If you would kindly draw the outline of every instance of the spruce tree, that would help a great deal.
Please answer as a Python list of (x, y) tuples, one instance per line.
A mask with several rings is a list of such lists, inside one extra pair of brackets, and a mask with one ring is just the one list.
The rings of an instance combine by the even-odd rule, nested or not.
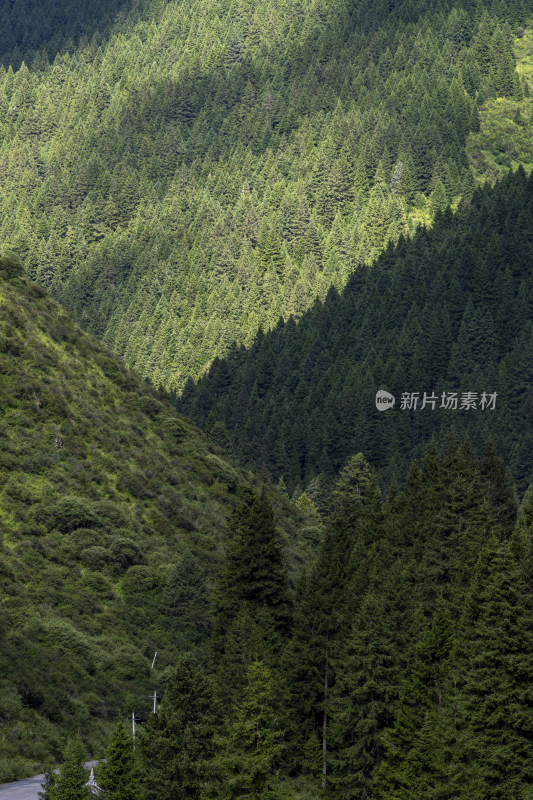
[[(424, 774), (431, 773), (433, 756), (421, 742), (425, 743), (424, 734), (427, 729), (426, 720), (429, 715), (433, 720), (435, 708), (442, 704), (445, 684), (449, 669), (449, 658), (453, 642), (453, 627), (451, 613), (445, 600), (441, 597), (438, 602), (431, 626), (422, 632), (411, 651), (412, 657), (409, 670), (401, 686), (399, 702), (393, 727), (384, 732), (381, 742), (383, 749), (383, 759), (373, 775), (372, 800), (407, 800), (414, 797), (422, 797), (421, 788)], [(417, 610), (414, 622), (416, 627), (425, 625), (423, 615)]]
[(142, 781), (145, 800), (191, 800), (203, 798), (212, 788), (213, 774), (210, 766), (215, 750), (215, 734), (220, 718), (220, 713), (213, 685), (196, 659), (188, 654), (180, 657), (170, 675), (164, 688), (162, 701), (158, 713), (150, 715), (139, 736), (139, 746)]
[(330, 734), (330, 694), (334, 676), (334, 662), (338, 652), (337, 638), (345, 619), (346, 592), (350, 558), (366, 500), (368, 488), (372, 480), (372, 471), (361, 453), (351, 458), (339, 477), (334, 494), (336, 508), (327, 526), (319, 556), (309, 576), (303, 578), (295, 610), (293, 635), (285, 655), (285, 671), (290, 689), (293, 732), (293, 744), (296, 759), (302, 759), (304, 745), (313, 733), (320, 738), (322, 754), (322, 785), (326, 786), (328, 770), (328, 742)]
[(45, 770), (44, 775), (44, 780), (41, 786), (43, 791), (39, 791), (38, 794), (39, 800), (51, 800), (52, 796), (53, 788), (56, 782), (56, 774), (54, 770), (53, 766), (49, 765)]
[(186, 642), (196, 642), (209, 631), (211, 621), (205, 572), (196, 558), (187, 550), (180, 560), (173, 568), (162, 596), (162, 608), (165, 619), (171, 628), (183, 635)]
[(217, 760), (219, 775), (222, 784), (221, 797), (225, 800), (233, 800), (249, 798), (255, 800), (277, 800), (279, 793), (277, 789), (277, 775), (283, 749), (282, 736), (274, 706), (274, 690), (273, 679), (269, 669), (264, 663), (256, 661), (248, 668), (247, 683), (241, 701), (235, 711), (226, 733), (219, 743), (221, 752)]
[(138, 769), (135, 759), (132, 740), (130, 735), (120, 718), (116, 724), (110, 739), (105, 758), (97, 772), (97, 783), (108, 800), (137, 800), (140, 792), (140, 783)]
[(356, 796), (362, 799), (370, 797), (373, 771), (379, 764), (383, 754), (381, 735), (393, 722), (393, 708), (397, 693), (397, 657), (394, 650), (392, 619), (381, 595), (370, 592), (365, 598), (335, 666), (337, 679), (332, 691), (331, 715), (332, 719), (332, 776), (329, 784), (334, 787), (336, 796), (350, 798)]
[(279, 647), (282, 640), (289, 632), (291, 617), (291, 607), (288, 584), (279, 535), (276, 528), (272, 509), (264, 488), (259, 495), (249, 489), (233, 516), (231, 523), (233, 538), (229, 548), (225, 572), (220, 584), (217, 600), (217, 621), (219, 638), (225, 635), (243, 603), (247, 604), (253, 619), (260, 629), (266, 641), (274, 648)]
[(88, 776), (88, 771), (84, 764), (85, 758), (85, 749), (79, 736), (70, 737), (63, 753), (63, 760), (59, 769), (59, 773), (49, 789), (50, 800), (89, 800), (91, 793), (87, 784)]
[(463, 800), (479, 800), (527, 796), (526, 787), (533, 783), (533, 705), (529, 691), (533, 678), (531, 655), (533, 644), (531, 596), (527, 590), (521, 570), (508, 542), (498, 542), (493, 538), (482, 551), (461, 624), (455, 660), (459, 745), (456, 763), (457, 796)]

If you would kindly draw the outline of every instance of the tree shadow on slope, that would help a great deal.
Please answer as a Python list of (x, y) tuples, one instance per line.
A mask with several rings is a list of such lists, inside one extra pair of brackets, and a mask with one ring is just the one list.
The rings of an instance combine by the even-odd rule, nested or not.
[[(177, 408), (201, 425), (215, 421), (223, 425), (237, 453), (257, 469), (262, 463), (276, 479), (282, 475), (287, 485), (306, 484), (320, 473), (331, 479), (351, 454), (361, 451), (380, 471), (385, 482), (406, 476), (412, 458), (421, 454), (432, 435), (444, 438), (453, 424), (460, 438), (467, 434), (478, 453), (490, 437), (505, 458), (521, 491), (526, 487), (532, 469), (533, 435), (531, 423), (533, 367), (531, 352), (532, 245), (527, 235), (533, 207), (533, 181), (520, 169), (493, 188), (477, 189), (470, 205), (465, 205), (456, 213), (438, 214), (433, 229), (420, 229), (411, 241), (402, 239), (395, 249), (392, 244), (372, 267), (359, 267), (341, 294), (332, 289), (324, 303), (318, 302), (296, 322), (291, 318), (266, 334), (261, 331), (250, 348), (235, 348), (226, 359), (215, 359), (208, 374), (195, 385), (189, 381)], [(395, 407), (382, 415), (375, 407), (376, 390), (385, 389), (396, 397)], [(498, 393), (493, 406), (487, 405), (483, 393)], [(473, 404), (464, 403), (464, 393), (472, 393)], [(454, 392), (458, 403), (448, 399)]]
[(0, 61), (6, 69), (10, 65), (17, 70), (22, 62), (44, 67), (47, 55), (49, 62), (53, 61), (57, 53), (67, 50), (72, 52), (79, 44), (96, 36), (98, 43), (110, 32), (116, 23), (132, 12), (140, 14), (144, 13), (150, 4), (145, 0), (80, 0), (43, 0), (39, 4), (29, 0), (12, 0), (0, 4)]

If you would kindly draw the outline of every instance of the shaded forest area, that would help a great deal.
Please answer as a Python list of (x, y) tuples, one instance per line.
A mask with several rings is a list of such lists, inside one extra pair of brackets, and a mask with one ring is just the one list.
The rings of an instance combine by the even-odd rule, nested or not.
[(28, 0), (4, 0), (0, 6), (0, 62), (6, 69), (10, 66), (17, 71), (23, 62), (34, 70), (41, 70), (54, 60), (57, 54), (72, 53), (79, 47), (86, 46), (90, 40), (97, 47), (124, 16), (138, 15), (151, 4), (142, 0), (57, 0), (43, 0), (37, 4)]
[[(235, 347), (226, 359), (217, 360), (197, 386), (190, 382), (177, 406), (211, 432), (220, 442), (229, 442), (247, 463), (266, 469), (298, 496), (306, 486), (311, 497), (329, 484), (351, 453), (361, 451), (380, 470), (382, 482), (405, 478), (413, 455), (419, 455), (433, 434), (443, 442), (451, 425), (461, 437), (468, 433), (478, 454), (491, 436), (523, 492), (531, 476), (533, 445), (533, 273), (533, 181), (521, 169), (492, 188), (478, 189), (468, 203), (464, 202), (454, 216), (449, 210), (437, 216), (434, 227), (388, 248), (371, 267), (359, 267), (341, 293), (332, 289), (324, 302), (319, 302), (297, 322), (280, 323), (273, 332), (259, 335), (249, 349)], [(440, 407), (443, 392), (477, 392), (476, 408), (451, 410)], [(394, 409), (381, 414), (375, 407), (375, 394), (382, 387), (397, 397)], [(481, 410), (479, 403), (483, 392), (498, 392), (495, 410)], [(419, 393), (418, 409), (400, 409), (402, 393)], [(436, 395), (439, 402), (422, 410), (423, 393)]]

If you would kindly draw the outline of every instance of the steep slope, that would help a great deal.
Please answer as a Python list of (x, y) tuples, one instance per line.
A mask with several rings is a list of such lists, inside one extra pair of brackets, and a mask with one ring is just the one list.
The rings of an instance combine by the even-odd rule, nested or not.
[(479, 131), (481, 107), (494, 97), (521, 104), (525, 87), (516, 73), (512, 42), (533, 6), (520, 0), (509, 2), (389, 2), (298, 0), (235, 0), (175, 0), (142, 4), (146, 15), (139, 20), (137, 4), (118, 22), (106, 42), (97, 37), (54, 59), (0, 73), (0, 179), (0, 240), (23, 256), (30, 276), (48, 287), (82, 324), (155, 384), (181, 392), (188, 376), (196, 378), (235, 341), (249, 345), (260, 326), (272, 328), (280, 316), (301, 315), (318, 296), (323, 300), (332, 282), (340, 290), (358, 263), (371, 263), (387, 244), (432, 219), (437, 209), (471, 194), (476, 178), (466, 152), (469, 135)]
[[(439, 216), (433, 228), (386, 250), (373, 267), (357, 269), (342, 295), (332, 290), (324, 303), (318, 303), (296, 324), (292, 319), (269, 334), (259, 335), (250, 349), (236, 348), (226, 360), (217, 360), (196, 388), (191, 381), (178, 406), (201, 424), (224, 426), (235, 446), (249, 464), (263, 462), (276, 478), (282, 475), (291, 490), (300, 482), (306, 484), (321, 473), (329, 480), (352, 453), (362, 451), (387, 482), (393, 476), (404, 477), (411, 460), (434, 433), (441, 437), (453, 425), (462, 436), (467, 431), (478, 452), (491, 435), (523, 490), (532, 472), (533, 362), (533, 240), (533, 179), (520, 170), (493, 187), (477, 190), (470, 204)], [(377, 389), (387, 389), (397, 398), (395, 408), (380, 414), (374, 402)], [(458, 392), (457, 410), (442, 407), (442, 393)], [(498, 394), (494, 410), (482, 409), (482, 392)], [(477, 392), (475, 407), (461, 409), (462, 393)], [(410, 407), (402, 408), (403, 393), (408, 393)], [(435, 398), (422, 409), (424, 393)], [(409, 396), (418, 392), (417, 408)]]
[[(228, 518), (244, 486), (257, 484), (256, 478), (237, 469), (220, 450), (189, 422), (178, 416), (170, 402), (128, 371), (72, 322), (71, 318), (42, 289), (17, 275), (17, 260), (3, 257), (0, 261), (0, 532), (0, 642), (0, 782), (37, 770), (45, 758), (58, 755), (66, 729), (80, 729), (91, 751), (100, 745), (118, 709), (127, 713), (148, 711), (150, 661), (157, 649), (159, 668), (172, 662), (178, 650), (194, 645), (202, 648), (209, 626), (204, 622), (211, 586), (224, 560)], [(187, 557), (188, 579), (195, 581), (204, 621), (187, 634), (167, 617), (172, 570)], [(294, 572), (311, 542), (304, 537), (320, 536), (302, 512), (271, 491), (277, 525), (285, 541), (287, 558)]]

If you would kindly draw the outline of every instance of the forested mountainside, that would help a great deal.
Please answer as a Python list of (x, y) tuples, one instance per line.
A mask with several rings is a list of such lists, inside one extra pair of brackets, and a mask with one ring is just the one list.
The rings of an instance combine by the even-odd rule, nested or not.
[[(0, 238), (23, 257), (30, 277), (44, 285), (73, 312), (77, 320), (156, 385), (180, 392), (189, 376), (197, 378), (235, 342), (249, 346), (260, 326), (274, 328), (280, 316), (301, 315), (318, 296), (323, 301), (331, 284), (341, 291), (353, 269), (372, 262), (385, 246), (431, 221), (436, 211), (471, 195), (477, 182), (496, 178), (518, 162), (533, 162), (530, 84), (532, 35), (523, 27), (532, 11), (531, 1), (389, 2), (298, 0), (178, 1), (111, 5), (101, 19), (105, 36), (89, 34), (101, 4), (77, 17), (69, 3), (57, 28), (58, 42), (71, 37), (74, 43), (61, 55), (29, 26), (40, 52), (16, 70), (0, 69)], [(16, 26), (12, 29), (21, 53), (30, 53), (32, 44)], [(21, 3), (4, 5), (4, 14), (17, 14)], [(112, 28), (107, 24), (115, 10), (120, 12)], [(515, 47), (521, 71), (515, 71)]]
[[(146, 800), (238, 800), (324, 800), (328, 798), (484, 800), (527, 798), (533, 779), (533, 711), (531, 700), (533, 486), (528, 490), (517, 516), (516, 500), (501, 463), (490, 449), (478, 463), (468, 443), (459, 444), (451, 436), (441, 452), (430, 445), (420, 465), (414, 464), (404, 488), (382, 498), (374, 473), (360, 454), (352, 457), (340, 475), (319, 558), (308, 568), (291, 603), (280, 559), (272, 547), (262, 550), (269, 525), (261, 499), (242, 505), (237, 514), (235, 546), (230, 550), (213, 605), (212, 659), (198, 660), (193, 652), (183, 653), (168, 672), (160, 708), (141, 725), (134, 752), (121, 720), (116, 726), (104, 766), (96, 776), (103, 789)], [(65, 751), (67, 765), (74, 750)]]
[[(273, 332), (259, 335), (250, 348), (234, 348), (228, 358), (215, 360), (208, 374), (196, 386), (189, 382), (178, 408), (221, 437), (228, 437), (248, 464), (265, 465), (277, 481), (281, 477), (291, 492), (307, 484), (311, 498), (320, 483), (327, 485), (351, 453), (361, 451), (380, 472), (385, 485), (394, 477), (404, 478), (414, 453), (419, 455), (433, 434), (443, 441), (452, 425), (461, 437), (467, 433), (478, 453), (491, 436), (523, 491), (531, 477), (533, 446), (533, 239), (533, 179), (519, 170), (493, 187), (480, 189), (454, 213), (439, 214), (432, 229), (421, 229), (413, 238), (389, 247), (371, 267), (359, 267), (341, 293), (332, 289), (323, 303), (319, 302), (298, 321), (280, 322)], [(375, 407), (377, 390), (386, 389), (397, 399), (394, 408), (381, 414)], [(463, 393), (475, 393), (473, 405), (462, 408)], [(492, 406), (481, 399), (483, 394), (498, 393)], [(441, 394), (457, 393), (457, 408)]]
[[(150, 665), (156, 650), (160, 673), (190, 645), (205, 651), (211, 628), (210, 598), (232, 535), (231, 517), (243, 494), (261, 492), (258, 480), (240, 470), (192, 424), (176, 414), (174, 407), (76, 326), (69, 315), (48, 297), (44, 289), (16, 275), (21, 268), (16, 258), (0, 258), (0, 442), (0, 782), (39, 772), (44, 760), (59, 757), (67, 731), (80, 729), (89, 751), (101, 750), (118, 709), (130, 714), (133, 707), (140, 716), (149, 709)], [(278, 535), (292, 583), (303, 559), (315, 553), (321, 524), (271, 490), (263, 502), (274, 507), (273, 537)]]

